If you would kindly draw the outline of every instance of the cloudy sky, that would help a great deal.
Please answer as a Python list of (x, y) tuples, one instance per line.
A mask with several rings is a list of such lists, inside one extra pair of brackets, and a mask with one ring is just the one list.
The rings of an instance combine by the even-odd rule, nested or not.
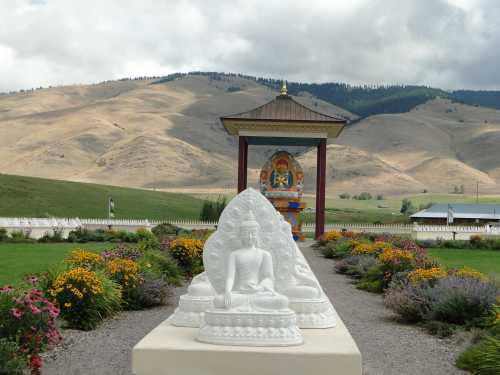
[(384, 84), (401, 83), (430, 85), (447, 89), (464, 88), (500, 89), (500, 0), (281, 0), (81, 0), (0, 0), (0, 92), (40, 86), (93, 82), (124, 77), (167, 74), (173, 72), (194, 70), (236, 72), (299, 81), (340, 81), (355, 84)]

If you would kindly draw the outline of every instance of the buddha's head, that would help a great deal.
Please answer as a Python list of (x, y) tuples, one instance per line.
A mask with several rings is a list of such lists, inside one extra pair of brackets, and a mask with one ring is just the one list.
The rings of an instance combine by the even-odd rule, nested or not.
[(278, 172), (278, 173), (283, 174), (288, 171), (288, 163), (286, 159), (281, 159), (276, 162), (276, 168)]
[(247, 247), (258, 246), (259, 230), (259, 224), (250, 212), (249, 218), (242, 223), (240, 227), (240, 236), (243, 246)]

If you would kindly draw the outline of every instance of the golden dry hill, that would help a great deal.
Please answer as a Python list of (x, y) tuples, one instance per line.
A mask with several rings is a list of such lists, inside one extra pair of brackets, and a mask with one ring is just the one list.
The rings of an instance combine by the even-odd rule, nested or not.
[[(174, 81), (156, 84), (151, 80), (114, 81), (93, 85), (68, 86), (0, 96), (0, 173), (14, 174), (135, 187), (151, 187), (166, 189), (194, 188), (203, 190), (235, 187), (236, 174), (236, 141), (224, 132), (217, 117), (250, 109), (271, 99), (277, 93), (253, 81), (231, 76), (223, 80), (211, 80), (205, 76), (188, 76)], [(469, 193), (479, 180), (482, 192), (496, 192), (500, 171), (500, 111), (458, 104), (442, 99), (435, 99), (402, 114), (372, 116), (348, 126), (338, 139), (328, 146), (328, 193), (369, 191), (373, 193), (400, 193), (419, 192), (426, 189), (430, 192), (448, 192), (462, 184)], [(304, 93), (297, 98), (300, 102), (317, 110), (356, 119), (353, 114)], [(311, 189), (314, 185), (315, 151), (295, 148), (293, 152), (299, 156), (308, 177), (305, 188)], [(252, 147), (250, 157), (250, 182), (255, 183), (259, 169), (273, 150), (263, 147)]]

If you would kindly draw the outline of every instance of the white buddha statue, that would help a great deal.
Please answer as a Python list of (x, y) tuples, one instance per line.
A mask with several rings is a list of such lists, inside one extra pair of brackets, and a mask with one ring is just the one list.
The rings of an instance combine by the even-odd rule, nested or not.
[(273, 261), (271, 253), (258, 247), (258, 242), (259, 225), (250, 212), (249, 219), (241, 224), (240, 229), (240, 239), (243, 246), (239, 249), (232, 251), (229, 255), (227, 263), (227, 268), (224, 293), (215, 297), (214, 302), (214, 307), (222, 309), (236, 309), (240, 311), (268, 311), (283, 310), (288, 308), (288, 298), (276, 292), (274, 286), (274, 278)]

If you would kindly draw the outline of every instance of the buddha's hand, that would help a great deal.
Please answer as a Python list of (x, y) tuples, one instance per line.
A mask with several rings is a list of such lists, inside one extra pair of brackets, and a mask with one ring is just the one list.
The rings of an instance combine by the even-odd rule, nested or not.
[(231, 306), (231, 294), (228, 290), (225, 294), (224, 299), (224, 303), (227, 308)]

